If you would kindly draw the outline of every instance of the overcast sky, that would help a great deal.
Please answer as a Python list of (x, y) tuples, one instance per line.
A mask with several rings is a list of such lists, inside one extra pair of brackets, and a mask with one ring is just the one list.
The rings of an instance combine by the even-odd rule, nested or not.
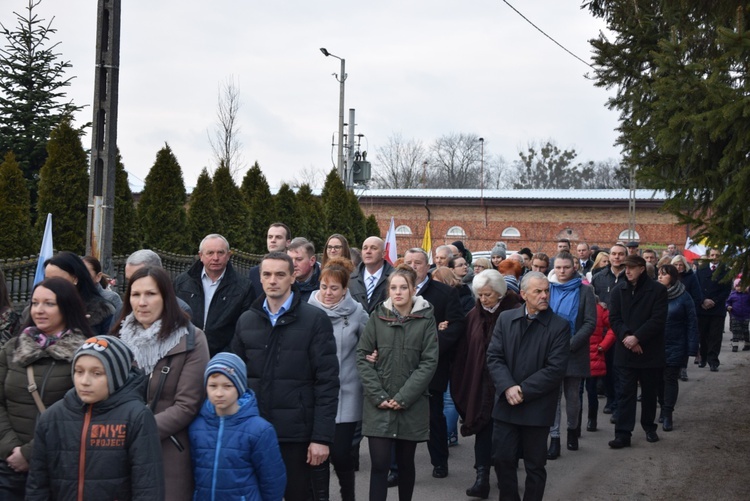
[[(346, 110), (356, 108), (356, 134), (364, 134), (363, 145), (374, 161), (375, 152), (394, 132), (429, 144), (437, 137), (451, 133), (470, 133), (485, 137), (485, 152), (512, 161), (527, 142), (554, 139), (562, 148), (575, 148), (581, 161), (620, 158), (615, 146), (617, 113), (606, 108), (607, 91), (596, 87), (584, 75), (591, 70), (534, 29), (501, 0), (452, 1), (446, 0), (380, 0), (376, 2), (212, 0), (123, 0), (122, 9), (118, 143), (133, 189), (139, 191), (159, 149), (168, 142), (182, 167), (186, 185), (192, 187), (203, 167), (215, 168), (207, 131), (215, 126), (219, 84), (232, 76), (239, 82), (242, 105), (239, 118), (244, 161), (248, 167), (257, 160), (273, 188), (295, 177), (304, 169), (330, 170), (336, 160), (331, 138), (338, 128), (339, 85), (332, 75), (340, 70), (339, 60), (321, 55), (320, 46), (346, 59)], [(90, 105), (93, 95), (96, 17), (96, 0), (44, 0), (36, 10), (41, 17), (53, 20), (59, 52), (74, 65), (68, 74), (76, 77), (67, 93), (78, 105)], [(515, 0), (510, 2), (543, 30), (587, 62), (592, 54), (588, 41), (604, 27), (575, 1)], [(3, 0), (0, 21), (8, 27), (17, 24), (11, 11), (23, 12), (28, 0)], [(91, 106), (77, 117), (79, 122), (91, 121)], [(90, 136), (86, 136), (83, 145), (90, 148)]]

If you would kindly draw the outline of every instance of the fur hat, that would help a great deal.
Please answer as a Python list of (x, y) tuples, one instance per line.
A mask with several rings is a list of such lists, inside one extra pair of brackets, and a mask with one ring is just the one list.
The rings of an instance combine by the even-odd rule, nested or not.
[(97, 358), (102, 364), (106, 373), (108, 385), (109, 393), (111, 395), (124, 385), (130, 372), (133, 362), (133, 355), (131, 351), (125, 343), (116, 337), (105, 335), (88, 338), (76, 352), (72, 360), (71, 369), (73, 376), (75, 373), (75, 367), (76, 361), (80, 356), (87, 355)]
[(491, 256), (501, 256), (501, 259), (506, 259), (507, 253), (507, 246), (505, 242), (497, 242), (491, 251)]
[(230, 379), (237, 389), (238, 396), (242, 396), (247, 390), (247, 375), (246, 364), (236, 355), (232, 353), (221, 352), (215, 355), (209, 362), (204, 373), (204, 386), (206, 386), (210, 375), (216, 373), (221, 374)]

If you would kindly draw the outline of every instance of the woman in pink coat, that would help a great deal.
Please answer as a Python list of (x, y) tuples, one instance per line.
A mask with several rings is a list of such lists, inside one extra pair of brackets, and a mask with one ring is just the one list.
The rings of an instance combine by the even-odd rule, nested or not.
[[(598, 400), (597, 385), (600, 379), (606, 375), (607, 371), (605, 359), (605, 354), (614, 344), (616, 337), (609, 324), (609, 312), (601, 306), (597, 298), (597, 323), (594, 331), (590, 338), (590, 346), (591, 376), (585, 379), (585, 385), (588, 398), (588, 411), (587, 432), (597, 431)], [(583, 388), (581, 388), (581, 400), (583, 397)], [(579, 430), (580, 428), (580, 418), (579, 420)]]

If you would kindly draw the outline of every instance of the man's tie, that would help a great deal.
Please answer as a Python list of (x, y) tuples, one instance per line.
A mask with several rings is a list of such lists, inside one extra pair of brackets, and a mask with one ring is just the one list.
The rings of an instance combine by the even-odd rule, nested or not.
[(715, 264), (711, 264), (711, 271), (715, 271), (716, 270), (716, 266)]
[(369, 282), (366, 290), (368, 301), (370, 301), (376, 284), (376, 277), (374, 276), (370, 276), (369, 278)]

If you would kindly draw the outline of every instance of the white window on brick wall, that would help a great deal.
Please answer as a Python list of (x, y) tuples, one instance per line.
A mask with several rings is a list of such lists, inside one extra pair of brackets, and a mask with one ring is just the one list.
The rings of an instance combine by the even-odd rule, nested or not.
[(509, 238), (518, 238), (522, 237), (520, 232), (517, 228), (513, 227), (506, 227), (502, 232), (502, 237)]
[(629, 241), (639, 241), (640, 237), (637, 231), (628, 229), (625, 229), (619, 234), (618, 239), (626, 242)]
[(395, 230), (396, 235), (404, 235), (402, 236), (412, 235), (412, 231), (410, 227), (406, 225), (399, 225)]
[(464, 229), (462, 227), (458, 226), (452, 226), (447, 232), (445, 237), (466, 238), (466, 234)]

